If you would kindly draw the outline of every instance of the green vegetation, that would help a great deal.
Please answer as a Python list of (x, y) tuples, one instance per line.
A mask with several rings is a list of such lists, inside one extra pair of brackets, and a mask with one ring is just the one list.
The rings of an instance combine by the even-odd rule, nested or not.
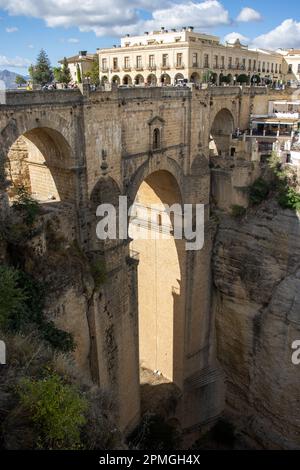
[(243, 83), (248, 84), (249, 84), (249, 76), (245, 74), (240, 74), (237, 78), (236, 82), (243, 84)]
[(54, 323), (46, 319), (44, 315), (45, 291), (45, 287), (22, 270), (6, 265), (0, 265), (0, 323), (1, 329), (8, 332), (15, 333), (19, 332), (26, 333), (35, 327), (42, 338), (48, 342), (55, 349), (66, 352), (74, 349), (75, 345), (72, 337), (70, 334), (55, 327)]
[(51, 67), (50, 61), (44, 49), (41, 49), (37, 57), (36, 64), (29, 67), (29, 73), (34, 84), (38, 84), (42, 86), (52, 81), (53, 73)]
[(55, 67), (53, 70), (55, 80), (60, 83), (67, 85), (71, 82), (72, 78), (67, 59), (65, 56), (64, 58), (62, 67)]
[(251, 204), (253, 205), (257, 205), (266, 200), (269, 194), (270, 190), (270, 186), (267, 181), (266, 182), (263, 178), (259, 178), (254, 181), (254, 183), (250, 186), (249, 191), (249, 199)]
[(238, 219), (243, 217), (246, 213), (246, 208), (242, 206), (238, 205), (232, 205), (231, 208), (231, 214), (234, 218), (238, 218)]
[(92, 67), (90, 71), (85, 74), (85, 77), (89, 78), (92, 85), (99, 86), (100, 82), (99, 75), (99, 63), (98, 61), (94, 61)]
[(25, 410), (29, 412), (31, 420), (36, 431), (38, 447), (49, 449), (79, 449), (81, 444), (80, 435), (80, 429), (86, 422), (85, 414), (88, 407), (88, 401), (82, 397), (74, 386), (70, 385), (64, 384), (60, 376), (54, 373), (48, 377), (38, 380), (26, 378), (21, 381), (19, 392), (20, 401)]
[(282, 167), (281, 161), (274, 151), (268, 161), (269, 168), (270, 168), (274, 175), (275, 180), (274, 182), (275, 190), (277, 193), (277, 199), (280, 206), (285, 209), (290, 209), (296, 211), (300, 211), (300, 193), (296, 189), (297, 182), (297, 178), (293, 178), (288, 174), (288, 170)]
[(35, 222), (36, 218), (40, 211), (39, 205), (37, 201), (33, 199), (27, 190), (24, 186), (19, 186), (15, 188), (16, 195), (15, 200), (13, 207), (16, 209), (21, 211), (25, 214), (24, 221), (28, 226), (32, 226)]
[(25, 85), (27, 82), (23, 76), (19, 75), (17, 75), (15, 79), (15, 83), (19, 86)]
[(79, 66), (79, 64), (77, 64), (76, 71), (77, 79), (77, 83), (81, 84), (82, 83), (82, 79), (81, 70)]

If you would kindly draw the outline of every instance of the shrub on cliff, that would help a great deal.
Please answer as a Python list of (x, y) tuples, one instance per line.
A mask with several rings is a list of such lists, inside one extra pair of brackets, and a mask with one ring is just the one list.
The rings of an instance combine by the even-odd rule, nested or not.
[(264, 179), (260, 178), (259, 178), (250, 186), (249, 193), (249, 199), (251, 204), (253, 205), (257, 205), (266, 200), (269, 194), (270, 188), (269, 184)]
[(35, 326), (41, 337), (50, 343), (53, 348), (66, 352), (74, 350), (74, 342), (72, 337), (69, 333), (59, 329), (53, 323), (44, 317), (45, 286), (34, 279), (29, 275), (23, 271), (7, 265), (0, 265), (0, 324), (1, 328), (12, 333), (29, 331)]
[(76, 449), (80, 448), (80, 429), (86, 422), (85, 414), (88, 407), (88, 403), (74, 386), (63, 383), (61, 377), (54, 373), (48, 377), (38, 380), (26, 378), (22, 381), (19, 389), (20, 403), (29, 414), (34, 428), (38, 437), (38, 447), (45, 449)]

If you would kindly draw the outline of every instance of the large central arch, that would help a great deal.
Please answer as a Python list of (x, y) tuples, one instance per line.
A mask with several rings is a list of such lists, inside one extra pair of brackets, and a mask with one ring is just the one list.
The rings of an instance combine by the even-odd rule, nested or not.
[(174, 204), (182, 205), (181, 193), (177, 182), (174, 176), (166, 170), (159, 170), (152, 173), (143, 180), (137, 191), (135, 199), (136, 206), (130, 222), (130, 236), (134, 238), (131, 244), (131, 249), (139, 255), (138, 278), (139, 339), (140, 362), (141, 370), (146, 369), (160, 374), (168, 380), (182, 386), (182, 372), (184, 337), (184, 290), (185, 254), (183, 240), (175, 240), (173, 232), (173, 217), (168, 215), (165, 204), (170, 207)]

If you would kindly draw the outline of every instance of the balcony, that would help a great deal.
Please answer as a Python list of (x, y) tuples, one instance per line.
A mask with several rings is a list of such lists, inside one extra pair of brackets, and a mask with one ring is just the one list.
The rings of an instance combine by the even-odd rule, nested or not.
[(135, 68), (136, 71), (143, 71), (144, 69), (142, 65), (137, 65)]
[(155, 71), (156, 69), (156, 65), (150, 65), (149, 63), (148, 68), (148, 70), (151, 71)]
[(123, 71), (128, 72), (132, 71), (131, 70), (131, 67), (129, 66), (124, 66), (123, 69)]
[(179, 64), (175, 64), (175, 68), (178, 69), (184, 69), (185, 68), (183, 63)]
[(200, 65), (196, 62), (195, 62), (193, 63), (192, 64), (192, 68), (198, 68), (199, 66)]
[(111, 72), (120, 72), (120, 69), (117, 65), (115, 68), (114, 66), (111, 70)]
[(160, 66), (161, 70), (169, 70), (170, 69), (170, 65), (168, 64), (161, 64)]
[(108, 67), (102, 67), (101, 70), (102, 73), (108, 73)]

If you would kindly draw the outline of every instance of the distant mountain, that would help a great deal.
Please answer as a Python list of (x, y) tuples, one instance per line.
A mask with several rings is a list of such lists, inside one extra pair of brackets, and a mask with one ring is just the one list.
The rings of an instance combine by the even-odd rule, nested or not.
[[(0, 80), (4, 81), (6, 88), (11, 89), (16, 89), (17, 87), (16, 83), (15, 82), (16, 77), (22, 74), (18, 74), (7, 70), (2, 70), (4, 71), (0, 71)], [(22, 75), (25, 78), (23, 79), (28, 80), (28, 77), (26, 77)]]

